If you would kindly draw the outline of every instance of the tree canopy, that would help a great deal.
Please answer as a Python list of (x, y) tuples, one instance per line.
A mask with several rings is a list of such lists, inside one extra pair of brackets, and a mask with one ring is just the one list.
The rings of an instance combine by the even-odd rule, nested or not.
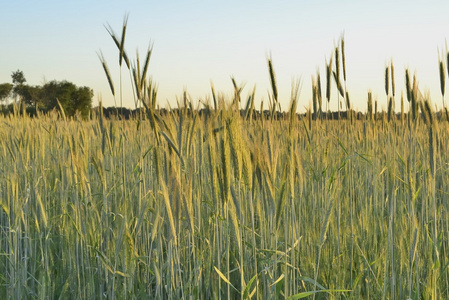
[(19, 70), (13, 72), (11, 76), (14, 85), (23, 85), (26, 81), (23, 71)]
[(78, 87), (73, 83), (66, 81), (51, 81), (42, 86), (40, 92), (39, 91), (40, 102), (46, 110), (50, 110), (58, 106), (58, 101), (59, 101), (64, 110), (66, 115), (71, 116), (75, 115), (78, 110), (84, 118), (88, 116), (92, 106), (93, 90), (87, 87)]
[(0, 84), (0, 101), (2, 101), (9, 97), (13, 88), (13, 85), (9, 83), (2, 83), (4, 84)]
[(59, 109), (58, 100), (64, 110), (64, 111), (67, 116), (74, 116), (78, 111), (83, 118), (88, 117), (92, 104), (93, 91), (88, 87), (79, 87), (72, 83), (67, 81), (51, 81), (41, 86), (33, 86), (25, 84), (27, 82), (23, 72), (18, 70), (11, 74), (13, 84), (8, 83), (0, 84), (0, 101), (5, 99), (11, 95), (18, 96), (21, 103), (26, 106), (33, 107), (45, 111), (49, 111), (55, 108)]

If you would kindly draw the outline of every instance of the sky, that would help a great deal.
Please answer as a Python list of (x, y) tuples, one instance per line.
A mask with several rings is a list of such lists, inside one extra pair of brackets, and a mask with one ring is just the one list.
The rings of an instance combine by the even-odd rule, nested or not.
[[(325, 87), (325, 64), (343, 34), (345, 40), (347, 87), (353, 107), (360, 111), (366, 111), (367, 92), (371, 89), (381, 108), (387, 109), (384, 75), (386, 66), (393, 59), (395, 72), (396, 94), (396, 110), (400, 110), (400, 94), (405, 89), (404, 72), (407, 67), (416, 74), (421, 92), (429, 94), (433, 103), (441, 108), (442, 102), (438, 65), (438, 53), (447, 53), (446, 40), (449, 36), (449, 0), (412, 1), (376, 1), (360, 0), (324, 1), (264, 1), (135, 1), (98, 0), (58, 1), (4, 1), (0, 13), (0, 83), (11, 82), (11, 73), (18, 69), (24, 72), (28, 85), (40, 85), (52, 80), (67, 80), (79, 86), (88, 86), (94, 90), (93, 106), (101, 99), (104, 106), (120, 105), (120, 98), (112, 95), (98, 55), (101, 50), (106, 60), (119, 95), (120, 77), (118, 51), (104, 26), (110, 26), (120, 36), (124, 17), (128, 15), (125, 49), (131, 60), (135, 60), (138, 50), (142, 61), (149, 44), (154, 45), (148, 72), (158, 87), (158, 106), (163, 107), (176, 107), (185, 90), (195, 106), (211, 98), (210, 83), (230, 101), (233, 91), (231, 77), (244, 87), (242, 94), (244, 100), (256, 86), (256, 108), (263, 101), (266, 109), (270, 90), (267, 57), (272, 58), (278, 86), (281, 108), (287, 111), (290, 100), (292, 81), (299, 81), (301, 85), (297, 112), (303, 112), (311, 106), (312, 93), (311, 78), (318, 70), (321, 75), (323, 92)], [(135, 108), (129, 74), (126, 68), (122, 68), (122, 82), (123, 106)], [(337, 91), (334, 84), (330, 102), (331, 109), (337, 109)], [(404, 98), (406, 109), (409, 104)]]

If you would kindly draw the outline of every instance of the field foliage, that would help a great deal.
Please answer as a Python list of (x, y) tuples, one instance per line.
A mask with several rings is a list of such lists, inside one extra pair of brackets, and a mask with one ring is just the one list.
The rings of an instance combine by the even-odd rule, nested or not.
[[(198, 110), (185, 94), (177, 109), (157, 110), (157, 87), (147, 73), (152, 47), (148, 49), (145, 60), (130, 62), (124, 47), (127, 20), (125, 16), (121, 37), (107, 29), (119, 51), (120, 81), (117, 90), (103, 55), (99, 56), (115, 101), (122, 103), (122, 69), (128, 68), (139, 114), (129, 120), (103, 117), (101, 105), (85, 122), (66, 115), (62, 109), (32, 118), (17, 111), (0, 119), (0, 299), (297, 299), (305, 297), (327, 299), (449, 299), (449, 139), (448, 112), (444, 105), (445, 69), (443, 60), (439, 59), (443, 111), (433, 113), (431, 101), (419, 92), (417, 80), (405, 70), (407, 109), (401, 96), (401, 114), (394, 114), (395, 85), (393, 61), (385, 68), (385, 89), (389, 112), (380, 112), (369, 91), (366, 115), (354, 114), (347, 89), (343, 37), (326, 63), (325, 89), (321, 90), (320, 73), (313, 77), (313, 107), (301, 118), (297, 114), (299, 84), (293, 85), (289, 111), (281, 114), (273, 62), (268, 58), (268, 70), (271, 86), (267, 110), (255, 108), (254, 90), (242, 110), (242, 88), (232, 79), (235, 90), (233, 99), (224, 99), (211, 87), (213, 101), (203, 103), (204, 109)], [(339, 108), (336, 121), (328, 111), (333, 87)]]
[(448, 124), (444, 121), (425, 124), (423, 119), (399, 121), (299, 120), (296, 116), (282, 119), (244, 119), (232, 107), (224, 106), (201, 115), (187, 105), (163, 116), (154, 116), (154, 123), (147, 119), (126, 121), (103, 119), (100, 115), (87, 122), (65, 119), (61, 113), (36, 118), (11, 116), (0, 119), (0, 250), (0, 298), (192, 298), (253, 298), (263, 299), (313, 295), (319, 298), (379, 299), (384, 298), (445, 298), (449, 296), (448, 261), (449, 206), (447, 185), (449, 176)]

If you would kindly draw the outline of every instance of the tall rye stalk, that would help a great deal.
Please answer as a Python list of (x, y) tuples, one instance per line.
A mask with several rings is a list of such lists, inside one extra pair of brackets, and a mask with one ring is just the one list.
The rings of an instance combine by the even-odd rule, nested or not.
[(278, 94), (276, 80), (275, 72), (273, 66), (272, 59), (268, 57), (267, 61), (268, 65), (269, 76), (272, 89), (272, 105), (271, 118), (272, 122), (273, 120), (276, 116), (276, 111), (278, 103)]
[[(395, 106), (394, 100), (395, 94), (395, 86), (394, 73), (394, 69), (393, 60), (391, 60), (390, 69), (391, 77), (390, 75), (391, 81), (391, 94), (388, 98), (388, 93), (387, 91), (388, 103), (388, 120), (394, 120), (395, 118), (394, 106)], [(386, 87), (386, 88), (388, 92), (388, 87)]]
[(319, 108), (319, 113), (320, 119), (323, 112), (322, 101), (322, 97), (321, 80), (319, 70), (317, 70), (317, 93)]
[(330, 63), (326, 63), (326, 92), (327, 106), (327, 110), (326, 111), (328, 115), (330, 112), (329, 103), (330, 105), (331, 90), (332, 64), (332, 60), (333, 56), (331, 55), (329, 62)]
[[(351, 106), (350, 103), (349, 94), (347, 90), (346, 70), (346, 63), (345, 48), (345, 44), (344, 35), (342, 35), (341, 40), (341, 49), (342, 63), (343, 75), (344, 81), (345, 99), (346, 110), (349, 118), (352, 120)], [(348, 115), (351, 114), (351, 117)]]
[(128, 69), (130, 70), (130, 65), (129, 60), (126, 54), (124, 46), (128, 19), (128, 15), (125, 15), (123, 22), (122, 30), (122, 34), (120, 38), (117, 36), (110, 25), (106, 28), (109, 34), (113, 40), (119, 51), (119, 60), (120, 73), (119, 71), (120, 77), (120, 109), (121, 107), (120, 113), (122, 116), (123, 112), (122, 110), (123, 106), (123, 101), (122, 68), (122, 63), (124, 60), (126, 64)]
[(338, 108), (338, 117), (340, 120), (340, 111), (341, 105), (340, 100), (340, 96), (344, 98), (345, 98), (345, 94), (341, 83), (340, 76), (340, 55), (339, 46), (335, 47), (335, 70), (333, 73), (334, 78), (338, 91), (339, 91), (338, 96), (338, 100), (337, 104)]
[(312, 75), (312, 96), (313, 114), (313, 119), (316, 120), (318, 116), (318, 109), (319, 111), (318, 104), (318, 87), (315, 79)]
[[(438, 133), (437, 124), (431, 107), (430, 100), (426, 98), (425, 104), (425, 108), (429, 118), (428, 126), (429, 148), (430, 181), (430, 193), (432, 201), (433, 222), (432, 231), (433, 235), (432, 239), (436, 242), (438, 238), (437, 213), (437, 208), (436, 189), (435, 174), (436, 156), (435, 149), (436, 145), (435, 140), (437, 139)], [(437, 283), (438, 273), (440, 266), (440, 256), (438, 247), (434, 241), (433, 245), (433, 255), (434, 269), (432, 279), (433, 281), (432, 298), (436, 299), (438, 294), (438, 290)]]

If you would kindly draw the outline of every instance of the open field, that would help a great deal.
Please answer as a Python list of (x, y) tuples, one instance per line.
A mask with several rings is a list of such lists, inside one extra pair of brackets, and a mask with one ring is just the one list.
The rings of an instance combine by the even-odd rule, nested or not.
[(95, 115), (91, 121), (67, 120), (56, 114), (34, 118), (13, 116), (0, 118), (0, 299), (42, 298), (113, 299), (135, 298), (142, 299), (224, 299), (229, 298), (280, 299), (294, 295), (305, 296), (316, 290), (316, 299), (420, 299), (445, 299), (449, 297), (449, 189), (449, 137), (448, 122), (421, 114), (415, 121), (406, 113), (403, 121), (369, 120), (364, 121), (299, 119), (293, 114), (282, 119), (244, 119), (230, 106), (222, 106), (201, 115), (186, 106), (165, 115), (150, 114), (150, 119), (123, 121), (107, 120)]
[[(275, 74), (271, 58), (267, 59), (271, 88), (267, 110), (255, 108), (255, 87), (242, 110), (242, 87), (232, 78), (235, 91), (233, 99), (226, 99), (211, 86), (213, 102), (206, 100), (201, 111), (185, 95), (176, 109), (157, 109), (157, 87), (147, 72), (152, 50), (150, 46), (141, 65), (138, 57), (131, 63), (124, 49), (127, 16), (120, 37), (107, 28), (119, 51), (120, 78), (117, 90), (103, 55), (98, 54), (115, 101), (123, 107), (122, 71), (126, 65), (133, 85), (134, 103), (140, 114), (128, 120), (104, 117), (102, 106), (82, 122), (80, 115), (66, 116), (62, 107), (43, 116), (37, 108), (35, 119), (16, 111), (0, 118), (0, 299), (297, 299), (305, 297), (318, 299), (449, 299), (449, 114), (444, 102), (445, 82), (449, 53), (438, 59), (443, 109), (435, 114), (429, 97), (419, 92), (417, 79), (405, 69), (405, 96), (401, 96), (401, 112), (394, 113), (395, 89), (393, 61), (385, 67), (385, 89), (388, 111), (381, 111), (369, 91), (366, 114), (353, 112), (346, 83), (344, 39), (340, 39), (326, 64), (325, 88), (321, 92), (320, 73), (312, 77), (313, 104), (304, 117), (297, 115), (300, 84), (293, 84), (289, 109), (281, 113)], [(329, 117), (329, 103), (337, 98), (338, 120)]]

